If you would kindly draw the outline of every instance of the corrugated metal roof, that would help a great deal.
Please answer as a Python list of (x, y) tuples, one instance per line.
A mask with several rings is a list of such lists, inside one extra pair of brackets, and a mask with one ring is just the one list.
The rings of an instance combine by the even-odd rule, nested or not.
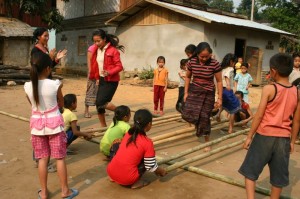
[(29, 25), (17, 19), (13, 18), (0, 17), (0, 36), (3, 37), (32, 37), (33, 32), (33, 28)]
[[(139, 10), (143, 9), (146, 5), (148, 3), (154, 4), (174, 11), (197, 19), (208, 23), (217, 22), (215, 23), (220, 23), (237, 26), (248, 28), (256, 29), (265, 31), (288, 35), (293, 35), (293, 34), (259, 23), (245, 19), (238, 18), (217, 14), (195, 9), (182, 6), (153, 0), (145, 0), (137, 3), (120, 13), (116, 16), (106, 22), (106, 24), (115, 24), (121, 22), (131, 16), (133, 15), (131, 14), (128, 15), (132, 9), (136, 9), (138, 8)], [(144, 5), (140, 8), (139, 4), (143, 4)], [(134, 14), (138, 12), (139, 11), (135, 11)]]

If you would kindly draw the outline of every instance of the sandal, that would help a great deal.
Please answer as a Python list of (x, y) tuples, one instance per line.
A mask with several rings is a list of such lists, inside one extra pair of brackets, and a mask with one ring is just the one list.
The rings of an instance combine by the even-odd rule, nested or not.
[(42, 199), (40, 195), (40, 192), (43, 190), (39, 189), (38, 192), (38, 199)]
[(47, 167), (48, 173), (53, 173), (57, 171), (57, 170), (55, 166), (51, 164), (52, 165), (48, 165)]
[(84, 116), (86, 118), (91, 118), (91, 114), (89, 113), (85, 113)]
[(141, 180), (138, 181), (131, 186), (131, 189), (139, 189), (146, 186), (150, 184), (150, 182)]
[(70, 189), (72, 193), (71, 194), (71, 195), (64, 197), (62, 198), (67, 199), (72, 199), (78, 195), (79, 193), (80, 192), (76, 189), (72, 188)]

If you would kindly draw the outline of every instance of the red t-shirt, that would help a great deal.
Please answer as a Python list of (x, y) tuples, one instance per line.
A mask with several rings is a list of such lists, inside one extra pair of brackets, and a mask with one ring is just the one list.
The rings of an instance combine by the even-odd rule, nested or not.
[(139, 134), (136, 139), (136, 145), (132, 142), (127, 146), (126, 146), (128, 139), (132, 136), (126, 133), (122, 141), (116, 154), (108, 165), (107, 172), (111, 179), (117, 183), (123, 185), (131, 185), (135, 183), (139, 179), (138, 166), (144, 158), (151, 158), (155, 157), (155, 153), (153, 143), (147, 136), (141, 135)]
[(242, 101), (242, 103), (241, 108), (245, 110), (248, 110), (249, 108), (249, 104), (244, 101)]

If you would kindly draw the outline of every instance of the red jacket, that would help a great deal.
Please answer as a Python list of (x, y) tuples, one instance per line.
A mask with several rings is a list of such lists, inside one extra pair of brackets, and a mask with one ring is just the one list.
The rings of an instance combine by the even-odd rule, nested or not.
[[(108, 46), (105, 51), (104, 58), (104, 62), (103, 69), (107, 71), (108, 71), (109, 75), (105, 77), (105, 81), (109, 81), (116, 82), (120, 80), (119, 72), (123, 71), (123, 67), (120, 58), (120, 52), (114, 47), (109, 43), (108, 42)], [(92, 54), (91, 59), (91, 69), (89, 75), (89, 79), (99, 79), (99, 69), (97, 61), (97, 54), (98, 46), (94, 44), (93, 46), (89, 48), (89, 50)]]

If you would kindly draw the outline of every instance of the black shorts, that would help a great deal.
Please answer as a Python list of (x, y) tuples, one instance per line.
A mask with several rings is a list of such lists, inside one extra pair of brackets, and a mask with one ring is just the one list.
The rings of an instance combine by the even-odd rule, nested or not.
[(111, 102), (112, 99), (116, 91), (118, 86), (118, 82), (111, 82), (105, 81), (103, 77), (100, 77), (98, 90), (97, 94), (96, 103), (97, 112), (101, 114), (105, 113), (105, 108), (108, 103)]
[(290, 138), (284, 137), (280, 137), (264, 136), (256, 133), (251, 144), (244, 161), (242, 165), (238, 171), (247, 178), (251, 180), (256, 181), (261, 173), (265, 165), (268, 164), (270, 172), (270, 182), (273, 186), (278, 187), (286, 187), (289, 183), (289, 173), (288, 169), (289, 165), (290, 149)]

